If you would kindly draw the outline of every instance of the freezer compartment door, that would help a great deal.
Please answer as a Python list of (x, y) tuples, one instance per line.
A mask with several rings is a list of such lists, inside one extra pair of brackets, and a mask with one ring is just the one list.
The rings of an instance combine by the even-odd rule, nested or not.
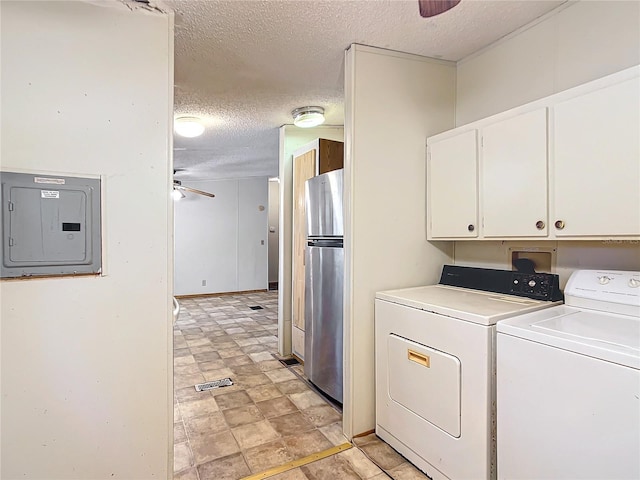
[(343, 237), (343, 170), (339, 169), (311, 178), (305, 182), (305, 207), (307, 236), (334, 237)]
[(389, 397), (394, 401), (428, 422), (454, 437), (460, 437), (461, 395), (461, 363), (457, 357), (395, 335), (391, 333), (388, 337), (388, 379)]
[(325, 393), (340, 403), (343, 401), (343, 297), (344, 249), (335, 247), (308, 247), (305, 252), (305, 358), (304, 371), (309, 380)]

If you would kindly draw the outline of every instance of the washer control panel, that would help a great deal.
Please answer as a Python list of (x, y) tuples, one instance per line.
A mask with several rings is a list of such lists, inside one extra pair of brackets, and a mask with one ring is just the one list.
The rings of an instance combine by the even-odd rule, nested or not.
[(587, 299), (610, 302), (627, 305), (635, 305), (640, 306), (640, 272), (633, 271), (597, 270), (580, 270), (574, 272), (567, 283), (566, 290), (567, 295)]

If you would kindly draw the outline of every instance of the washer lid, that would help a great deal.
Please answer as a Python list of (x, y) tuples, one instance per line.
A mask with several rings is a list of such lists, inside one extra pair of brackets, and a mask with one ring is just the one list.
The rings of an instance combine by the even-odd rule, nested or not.
[(500, 322), (497, 327), (498, 332), (557, 347), (566, 350), (640, 369), (640, 317), (591, 311), (563, 305)]
[(443, 285), (432, 285), (406, 289), (377, 292), (376, 298), (403, 305), (483, 325), (494, 325), (497, 321), (559, 304), (560, 302), (543, 301), (510, 295), (506, 295)]

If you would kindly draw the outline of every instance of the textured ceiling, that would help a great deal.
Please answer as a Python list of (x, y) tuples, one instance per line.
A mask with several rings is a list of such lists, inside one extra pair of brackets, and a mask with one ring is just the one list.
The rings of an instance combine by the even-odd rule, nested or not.
[(175, 10), (175, 114), (200, 116), (207, 126), (205, 134), (197, 138), (175, 137), (174, 160), (178, 178), (194, 180), (251, 176), (276, 176), (278, 169), (278, 127), (292, 122), (291, 111), (300, 106), (317, 105), (325, 108), (327, 124), (343, 125), (344, 50), (356, 43), (456, 61), (478, 50), (560, 5), (564, 1), (514, 1), (464, 0), (455, 8), (439, 16), (428, 19), (419, 17), (418, 0), (298, 0), (226, 1), (166, 0), (162, 3)]

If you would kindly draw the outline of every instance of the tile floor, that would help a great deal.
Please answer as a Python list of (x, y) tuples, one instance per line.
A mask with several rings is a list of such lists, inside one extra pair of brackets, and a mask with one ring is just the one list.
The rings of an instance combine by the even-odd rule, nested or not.
[[(287, 368), (273, 356), (277, 351), (277, 291), (181, 299), (181, 312), (174, 329), (174, 480), (236, 480), (346, 442), (342, 432), (340, 413), (321, 396), (313, 391), (301, 377), (302, 370), (299, 366)], [(364, 479), (423, 479), (427, 478), (373, 434), (356, 440), (358, 447), (270, 478), (277, 480)], [(235, 385), (204, 392), (195, 392), (194, 384), (231, 377)], [(249, 306), (262, 306), (260, 310), (251, 310)]]

